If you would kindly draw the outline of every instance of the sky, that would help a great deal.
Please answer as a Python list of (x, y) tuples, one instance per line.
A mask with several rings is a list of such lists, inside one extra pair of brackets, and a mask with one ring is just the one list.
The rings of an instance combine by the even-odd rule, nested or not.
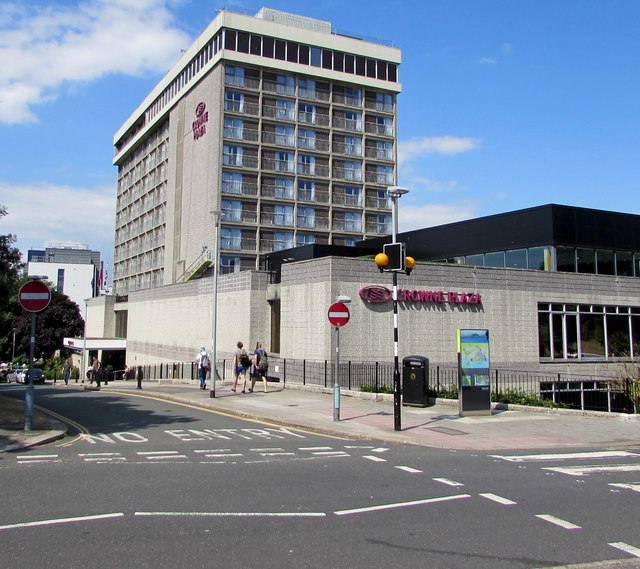
[(0, 234), (14, 234), (26, 260), (26, 250), (60, 244), (81, 244), (100, 252), (111, 276), (113, 250), (117, 169), (112, 165), (114, 133), (221, 9), (256, 11), (264, 6), (331, 22), (335, 31), (380, 40), (403, 50), (399, 74), (403, 89), (398, 98), (398, 184), (411, 190), (399, 200), (399, 231), (414, 229), (552, 203), (640, 214), (639, 103), (640, 61), (639, 0), (345, 0), (271, 0), (265, 4), (232, 4), (203, 0), (0, 0), (0, 202), (9, 212), (0, 221)]

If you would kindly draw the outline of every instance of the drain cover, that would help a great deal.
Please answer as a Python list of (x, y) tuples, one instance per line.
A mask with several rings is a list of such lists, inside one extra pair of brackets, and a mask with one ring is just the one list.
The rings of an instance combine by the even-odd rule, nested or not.
[(467, 432), (445, 427), (425, 427), (426, 430), (430, 430), (444, 434), (451, 435), (451, 436), (464, 435), (468, 434)]

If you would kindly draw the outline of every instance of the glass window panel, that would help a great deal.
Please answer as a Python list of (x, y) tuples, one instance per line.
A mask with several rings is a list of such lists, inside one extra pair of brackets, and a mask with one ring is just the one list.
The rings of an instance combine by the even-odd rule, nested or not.
[(263, 57), (274, 58), (274, 47), (275, 43), (274, 38), (268, 37), (262, 37), (262, 53)]
[(590, 248), (576, 248), (577, 264), (577, 272), (582, 273), (596, 274), (595, 257), (595, 250)]
[(504, 252), (491, 252), (489, 253), (485, 253), (485, 266), (496, 267), (505, 267), (505, 256)]
[(374, 78), (376, 77), (376, 61), (372, 59), (367, 59), (366, 62), (366, 73), (367, 77)]
[(287, 43), (287, 61), (297, 63), (298, 61), (298, 43), (289, 41)]
[(630, 357), (631, 352), (629, 322), (629, 314), (614, 315), (608, 314), (606, 318), (607, 330), (607, 347), (608, 357)]
[(546, 247), (534, 247), (528, 249), (528, 268), (538, 270), (545, 270), (545, 255)]
[(473, 255), (467, 255), (465, 258), (465, 264), (479, 266), (484, 266), (484, 255), (482, 254), (477, 254)]
[(633, 257), (631, 251), (617, 251), (615, 255), (616, 265), (616, 274), (620, 276), (633, 276)]
[(632, 357), (636, 358), (640, 357), (640, 315), (632, 315), (631, 318), (632, 342), (633, 352)]
[(365, 58), (360, 56), (356, 56), (355, 58), (356, 62), (356, 74), (362, 76), (364, 76), (366, 71), (365, 66), (366, 68), (366, 62)]
[(237, 34), (237, 51), (243, 53), (249, 53), (249, 34), (245, 32), (240, 32), (240, 30)]
[(334, 70), (339, 71), (343, 71), (344, 69), (344, 53), (340, 52), (334, 52), (334, 59), (333, 66)]
[(396, 64), (388, 63), (387, 66), (388, 76), (388, 80), (392, 82), (397, 82), (397, 66)]
[(227, 29), (225, 31), (225, 49), (236, 50), (236, 31)]
[(250, 42), (250, 53), (254, 55), (261, 55), (261, 50), (262, 40), (261, 36), (257, 35), (251, 35)]
[(322, 50), (319, 48), (311, 47), (311, 65), (316, 67), (320, 67), (321, 66), (322, 54)]
[(607, 250), (597, 249), (597, 273), (600, 274), (612, 275), (615, 274), (614, 257), (612, 250)]
[(285, 59), (286, 51), (286, 41), (278, 39), (276, 39), (275, 42), (275, 58), (280, 60), (284, 60)]
[(550, 315), (547, 313), (538, 313), (538, 328), (539, 350), (539, 356), (542, 358), (550, 358), (551, 356), (550, 328), (549, 321)]
[(387, 78), (387, 66), (385, 62), (383, 61), (378, 60), (376, 64), (377, 66), (377, 78), (381, 80), (386, 80)]
[(556, 259), (557, 271), (564, 272), (576, 272), (575, 251), (573, 247), (557, 246), (556, 249)]
[(581, 342), (580, 347), (580, 351), (582, 358), (603, 358), (605, 355), (604, 332), (604, 316), (601, 314), (580, 314), (580, 336)]
[(310, 50), (309, 46), (301, 45), (299, 45), (299, 63), (302, 64), (309, 65), (310, 61), (309, 62)]
[(333, 61), (333, 52), (330, 50), (322, 50), (322, 67), (325, 69), (332, 69)]
[(344, 71), (351, 74), (355, 73), (355, 56), (347, 54), (345, 54), (344, 65)]
[(520, 249), (516, 250), (506, 251), (506, 267), (517, 268), (527, 268), (527, 249)]
[(554, 314), (551, 315), (553, 356), (554, 359), (560, 359), (564, 358), (564, 342), (563, 319), (562, 314)]
[(578, 340), (577, 319), (577, 315), (573, 314), (565, 314), (565, 327), (566, 349), (566, 358), (578, 358)]

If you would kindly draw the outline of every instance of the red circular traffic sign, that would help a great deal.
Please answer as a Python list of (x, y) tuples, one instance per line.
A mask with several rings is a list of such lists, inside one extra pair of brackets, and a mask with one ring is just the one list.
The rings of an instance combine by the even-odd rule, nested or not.
[(44, 310), (49, 304), (51, 300), (51, 292), (48, 286), (44, 283), (40, 281), (29, 281), (22, 286), (19, 292), (18, 298), (21, 305), (26, 311), (33, 312), (38, 312)]
[(342, 327), (349, 321), (350, 315), (348, 308), (345, 304), (340, 302), (336, 302), (329, 307), (328, 313), (328, 317), (329, 321), (333, 326), (338, 327)]

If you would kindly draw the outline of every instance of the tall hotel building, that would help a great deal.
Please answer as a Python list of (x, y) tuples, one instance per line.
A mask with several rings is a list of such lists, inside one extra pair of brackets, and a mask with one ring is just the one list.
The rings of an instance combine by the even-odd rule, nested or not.
[(260, 255), (309, 243), (345, 245), (391, 232), (391, 213), (385, 190), (396, 183), (398, 65), (401, 57), (400, 49), (332, 31), (330, 23), (262, 8), (254, 17), (222, 10), (202, 34), (120, 128), (114, 139), (118, 179), (113, 292), (118, 295), (180, 282), (208, 268), (215, 239), (215, 211), (221, 211), (219, 238), (221, 273), (259, 268)]

